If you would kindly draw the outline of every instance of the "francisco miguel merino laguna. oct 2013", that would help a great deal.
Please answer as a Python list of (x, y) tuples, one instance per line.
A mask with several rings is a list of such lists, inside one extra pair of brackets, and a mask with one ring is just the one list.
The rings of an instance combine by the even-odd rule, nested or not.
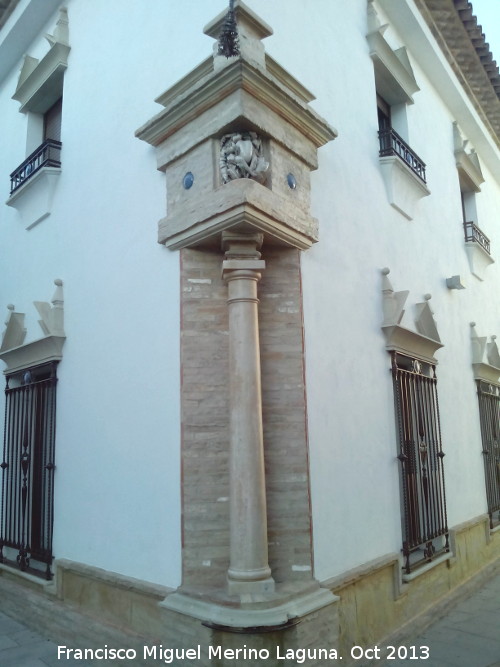
[[(181, 661), (188, 660), (201, 660), (202, 655), (212, 658), (240, 661), (267, 660), (273, 658), (279, 660), (288, 660), (292, 659), (298, 664), (303, 664), (308, 660), (322, 658), (326, 660), (335, 660), (339, 659), (337, 651), (331, 648), (285, 649), (277, 645), (273, 651), (264, 648), (258, 649), (250, 648), (245, 645), (241, 648), (233, 649), (224, 648), (219, 645), (202, 647), (201, 645), (191, 648), (184, 649), (165, 647), (161, 645), (143, 646), (141, 659), (161, 661), (165, 664), (177, 664)], [(118, 648), (105, 646), (100, 648), (71, 648), (60, 644), (57, 655), (58, 660), (72, 659), (77, 660), (136, 660), (139, 656), (138, 650), (131, 648)]]

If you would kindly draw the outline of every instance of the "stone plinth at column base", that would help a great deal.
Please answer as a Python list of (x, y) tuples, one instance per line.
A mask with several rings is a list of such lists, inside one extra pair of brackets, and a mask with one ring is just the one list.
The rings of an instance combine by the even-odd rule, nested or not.
[(275, 591), (275, 583), (273, 578), (269, 577), (264, 579), (245, 581), (228, 578), (227, 585), (229, 594), (232, 595), (246, 594), (265, 593), (271, 593)]
[(260, 629), (264, 632), (268, 629), (285, 629), (307, 615), (327, 607), (335, 608), (339, 599), (330, 591), (312, 583), (309, 587), (299, 584), (278, 585), (274, 593), (244, 593), (233, 595), (215, 591), (207, 591), (205, 596), (201, 591), (179, 590), (169, 595), (160, 603), (161, 607), (199, 620), (205, 625), (216, 628), (224, 628), (228, 631), (241, 632)]
[[(186, 663), (191, 667), (230, 667), (236, 664), (248, 664), (254, 667), (280, 667), (302, 661), (310, 667), (324, 667), (329, 656), (337, 654), (339, 639), (339, 625), (338, 598), (329, 591), (316, 585), (316, 590), (304, 591), (293, 596), (291, 589), (278, 600), (278, 593), (273, 599), (259, 603), (242, 602), (236, 607), (228, 602), (203, 600), (192, 597), (186, 592), (178, 592), (168, 596), (161, 604), (164, 612), (164, 623), (173, 639), (169, 644), (189, 648), (198, 645), (201, 659)], [(171, 628), (178, 630), (174, 640)]]

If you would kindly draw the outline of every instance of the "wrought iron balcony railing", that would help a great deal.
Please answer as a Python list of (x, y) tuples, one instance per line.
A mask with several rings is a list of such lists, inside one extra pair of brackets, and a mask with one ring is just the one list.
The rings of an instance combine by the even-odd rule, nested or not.
[(474, 222), (470, 221), (466, 221), (464, 224), (465, 240), (477, 242), (489, 255), (490, 253), (490, 241), (487, 237)]
[(380, 152), (380, 157), (395, 155), (401, 159), (424, 183), (426, 183), (425, 164), (419, 157), (392, 128), (379, 130)]
[(12, 194), (42, 167), (61, 167), (60, 157), (61, 142), (51, 139), (47, 139), (10, 175), (11, 185), (10, 195)]

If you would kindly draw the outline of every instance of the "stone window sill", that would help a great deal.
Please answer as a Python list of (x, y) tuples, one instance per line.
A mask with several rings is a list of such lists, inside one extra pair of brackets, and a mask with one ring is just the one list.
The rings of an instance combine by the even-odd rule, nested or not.
[(6, 202), (6, 204), (18, 210), (26, 229), (30, 229), (49, 216), (52, 210), (53, 197), (58, 180), (62, 169), (58, 167), (42, 167), (12, 194)]
[(400, 157), (396, 156), (385, 156), (380, 158), (381, 171), (388, 197), (389, 203), (405, 217), (409, 220), (413, 220), (416, 204), (420, 199), (431, 194), (425, 183), (406, 165)]

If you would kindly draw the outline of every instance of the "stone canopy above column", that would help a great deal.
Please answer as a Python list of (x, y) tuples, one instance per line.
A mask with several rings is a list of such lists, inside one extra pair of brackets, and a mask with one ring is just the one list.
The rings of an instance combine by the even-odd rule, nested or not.
[[(310, 172), (317, 168), (317, 149), (336, 137), (337, 132), (308, 105), (314, 97), (295, 79), (265, 52), (261, 40), (273, 33), (272, 29), (242, 2), (236, 0), (234, 9), (238, 30), (240, 54), (229, 58), (218, 54), (215, 43), (214, 54), (156, 99), (165, 108), (136, 132), (137, 137), (156, 147), (158, 169), (167, 172), (167, 216), (159, 222), (159, 242), (172, 249), (203, 246), (220, 248), (221, 233), (225, 230), (263, 233), (265, 241), (305, 250), (318, 240), (318, 221), (310, 215)], [(206, 27), (204, 32), (215, 39), (219, 36), (225, 17), (224, 11)]]

